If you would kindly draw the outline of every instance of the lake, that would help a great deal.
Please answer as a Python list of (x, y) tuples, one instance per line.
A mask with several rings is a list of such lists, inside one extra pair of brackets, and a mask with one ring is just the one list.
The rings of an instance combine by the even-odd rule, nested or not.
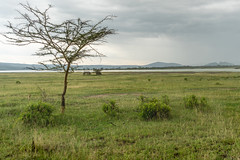
[[(138, 70), (104, 70), (101, 72), (240, 72), (240, 69), (230, 68), (208, 68), (202, 69), (198, 68), (200, 69), (152, 69), (146, 70), (148, 69)], [(57, 72), (55, 71), (44, 71), (28, 70), (0, 70), (0, 73), (33, 73), (50, 72)], [(81, 71), (76, 71), (79, 72), (83, 72), (83, 70), (79, 70)], [(90, 69), (89, 71), (91, 71)]]

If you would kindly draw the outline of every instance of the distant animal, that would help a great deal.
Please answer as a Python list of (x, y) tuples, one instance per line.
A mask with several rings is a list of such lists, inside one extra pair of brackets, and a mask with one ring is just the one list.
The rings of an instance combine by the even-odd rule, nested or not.
[(83, 75), (91, 75), (91, 72), (83, 72)]

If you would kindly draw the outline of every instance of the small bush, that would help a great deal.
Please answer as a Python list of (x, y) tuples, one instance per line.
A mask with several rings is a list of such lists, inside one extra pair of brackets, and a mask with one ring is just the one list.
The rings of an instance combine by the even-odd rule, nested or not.
[(184, 97), (184, 104), (186, 108), (191, 109), (199, 107), (198, 106), (198, 100), (196, 96), (194, 95), (190, 95), (192, 96)]
[(113, 100), (111, 100), (107, 103), (103, 104), (102, 108), (103, 112), (110, 116), (114, 116), (112, 117), (116, 116), (119, 111), (119, 108), (117, 106), (115, 101)]
[(39, 126), (47, 126), (52, 123), (53, 119), (52, 114), (53, 110), (54, 110), (52, 106), (48, 104), (41, 102), (37, 102), (39, 103), (29, 104), (27, 107), (24, 113), (21, 114), (20, 119), (24, 124), (32, 126), (36, 125)]
[(194, 109), (194, 108), (202, 110), (203, 109), (209, 106), (208, 105), (206, 98), (204, 98), (204, 97), (200, 99), (200, 102), (198, 99), (195, 95), (190, 95), (192, 96), (184, 97), (184, 104), (186, 108), (190, 109)]
[(102, 75), (102, 71), (101, 73), (102, 69), (93, 69), (93, 70), (96, 74), (97, 75)]
[(21, 84), (21, 82), (20, 81), (16, 81), (16, 84)]
[(140, 108), (140, 115), (143, 119), (147, 120), (154, 119), (154, 118), (156, 119), (160, 119), (169, 118), (170, 117), (170, 113), (171, 109), (169, 105), (159, 102), (146, 102), (148, 103), (143, 103)]
[(167, 95), (165, 95), (161, 97), (161, 99), (152, 98), (148, 98), (143, 96), (140, 96), (141, 103), (139, 108), (140, 112), (140, 116), (144, 119), (146, 120), (155, 119), (161, 119), (168, 118), (170, 117), (171, 107), (169, 105), (169, 99)]
[(205, 97), (202, 97), (200, 100), (199, 106), (201, 107), (199, 108), (205, 108), (209, 106), (207, 101)]

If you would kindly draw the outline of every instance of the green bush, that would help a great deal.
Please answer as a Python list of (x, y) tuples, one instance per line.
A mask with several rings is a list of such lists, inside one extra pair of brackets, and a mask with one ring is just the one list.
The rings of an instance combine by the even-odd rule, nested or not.
[(112, 117), (116, 116), (119, 111), (119, 108), (117, 106), (115, 101), (113, 100), (111, 100), (107, 103), (103, 104), (102, 108), (103, 112), (110, 116), (114, 116)]
[(97, 75), (102, 75), (102, 71), (101, 73), (102, 69), (93, 69), (93, 70), (96, 74)]
[(191, 96), (184, 97), (184, 104), (186, 108), (190, 109), (194, 109), (194, 108), (202, 110), (203, 109), (207, 107), (208, 107), (208, 103), (205, 97), (202, 97), (200, 100), (199, 102), (199, 100), (195, 95), (191, 95)]
[(29, 104), (26, 109), (25, 112), (22, 113), (20, 117), (20, 120), (26, 125), (35, 126), (33, 125), (42, 126), (47, 126), (52, 123), (53, 119), (52, 113), (54, 109), (53, 110), (53, 106), (50, 105), (42, 102), (38, 102), (38, 103)]
[(190, 95), (192, 96), (184, 97), (184, 104), (186, 108), (191, 109), (199, 107), (198, 106), (198, 100), (196, 96), (194, 95)]
[(20, 81), (16, 81), (16, 84), (21, 84), (21, 82)]
[(143, 103), (140, 108), (140, 115), (143, 119), (147, 120), (154, 119), (154, 118), (156, 119), (160, 119), (169, 118), (170, 117), (170, 113), (171, 109), (169, 105), (159, 102), (146, 102), (148, 103)]
[(139, 108), (140, 112), (140, 116), (144, 119), (146, 120), (155, 119), (161, 119), (168, 118), (170, 117), (171, 107), (169, 105), (169, 99), (167, 95), (165, 95), (161, 97), (161, 99), (152, 98), (148, 98), (143, 96), (140, 96), (141, 103)]
[(203, 109), (208, 107), (209, 106), (206, 98), (204, 97), (203, 96), (200, 100), (199, 106), (201, 107), (199, 108), (203, 108)]

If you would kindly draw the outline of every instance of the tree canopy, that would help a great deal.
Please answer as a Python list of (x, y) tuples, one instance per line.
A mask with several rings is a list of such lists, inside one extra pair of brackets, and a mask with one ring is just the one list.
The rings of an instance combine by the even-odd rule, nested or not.
[[(39, 63), (45, 66), (45, 69), (61, 69), (66, 71), (69, 64), (77, 63), (85, 57), (89, 57), (104, 56), (104, 55), (98, 52), (93, 46), (106, 42), (105, 40), (105, 36), (116, 33), (114, 29), (110, 29), (107, 27), (102, 25), (103, 21), (112, 20), (115, 16), (107, 16), (98, 22), (94, 24), (89, 20), (81, 20), (80, 18), (67, 20), (59, 24), (56, 24), (50, 21), (51, 20), (48, 11), (53, 7), (49, 4), (48, 8), (41, 12), (38, 8), (34, 8), (29, 5), (29, 3), (25, 4), (19, 4), (25, 9), (26, 13), (18, 12), (20, 15), (18, 19), (22, 21), (18, 24), (14, 25), (11, 21), (5, 26), (11, 30), (1, 35), (6, 37), (11, 44), (22, 46), (35, 43), (36, 44), (41, 44), (42, 46), (39, 50), (35, 55), (40, 56), (48, 56), (50, 60), (39, 62)], [(53, 64), (54, 67), (49, 67), (49, 63)], [(73, 67), (71, 64), (70, 68), (73, 72)]]
[(110, 29), (106, 26), (103, 26), (103, 23), (108, 20), (111, 20), (115, 17), (111, 15), (105, 17), (96, 24), (89, 20), (83, 20), (79, 18), (75, 19), (66, 20), (59, 24), (52, 22), (47, 12), (53, 7), (49, 4), (48, 8), (42, 11), (37, 8), (32, 7), (29, 3), (24, 4), (20, 3), (21, 7), (27, 12), (25, 13), (18, 11), (20, 17), (16, 18), (22, 22), (15, 24), (9, 21), (6, 26), (11, 31), (1, 34), (6, 37), (9, 43), (14, 45), (23, 46), (31, 44), (40, 44), (41, 48), (35, 53), (36, 56), (47, 57), (47, 60), (38, 62), (41, 64), (48, 70), (61, 70), (65, 72), (64, 84), (64, 88), (62, 96), (62, 112), (64, 112), (65, 106), (65, 96), (67, 88), (67, 80), (69, 72), (74, 71), (76, 66), (83, 58), (88, 57), (100, 57), (104, 56), (95, 49), (94, 46), (106, 42), (105, 39), (108, 35), (115, 34), (115, 29)]

